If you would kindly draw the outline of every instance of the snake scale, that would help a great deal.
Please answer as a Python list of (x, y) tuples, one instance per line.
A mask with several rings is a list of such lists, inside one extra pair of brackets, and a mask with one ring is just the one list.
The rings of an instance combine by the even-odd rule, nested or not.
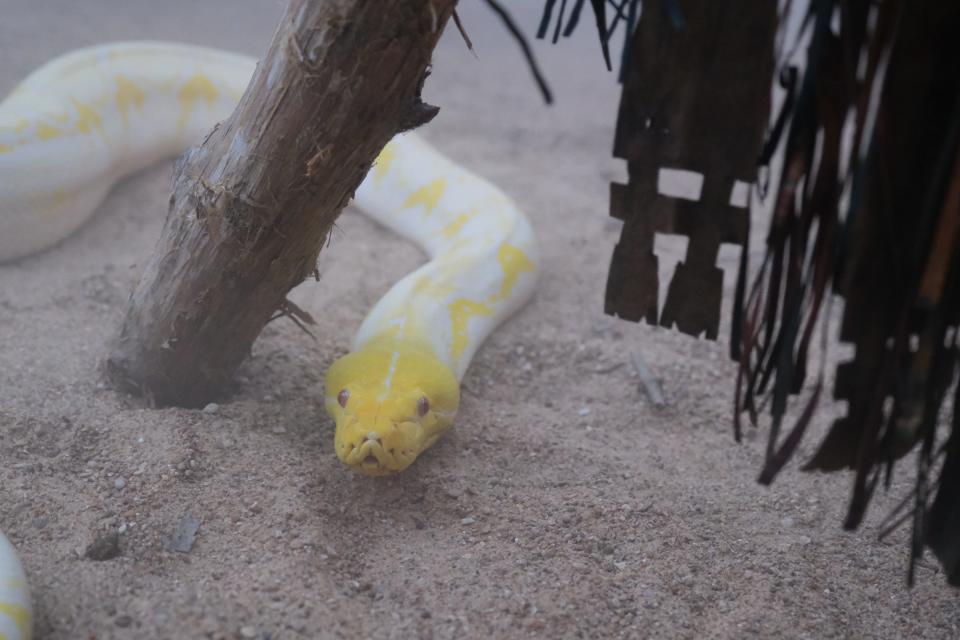
[[(404, 470), (451, 427), (459, 405), (459, 383), (478, 348), (494, 329), (529, 300), (534, 291), (539, 263), (533, 229), (520, 209), (495, 186), (450, 161), (414, 134), (398, 135), (386, 146), (355, 195), (355, 205), (374, 220), (421, 247), (430, 259), (400, 280), (372, 307), (356, 334), (349, 353), (333, 363), (325, 378), (324, 405), (335, 423), (335, 450), (339, 460), (366, 475), (384, 475)], [(196, 46), (159, 42), (110, 43), (66, 53), (31, 73), (0, 105), (0, 263), (16, 260), (58, 244), (88, 220), (118, 179), (198, 143), (214, 124), (229, 115), (245, 89), (257, 62), (252, 58)], [(0, 640), (24, 639), (30, 636), (30, 610), (25, 578), (11, 546), (0, 534)]]

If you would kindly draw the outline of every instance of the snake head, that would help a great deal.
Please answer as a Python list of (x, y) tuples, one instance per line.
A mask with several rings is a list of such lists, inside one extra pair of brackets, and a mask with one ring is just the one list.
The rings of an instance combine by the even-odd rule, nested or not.
[(339, 459), (365, 475), (385, 475), (401, 471), (406, 468), (450, 427), (459, 404), (459, 385), (453, 373), (428, 350), (401, 343), (370, 346), (342, 357), (331, 366), (326, 379), (325, 404), (327, 410), (336, 423), (335, 450)]

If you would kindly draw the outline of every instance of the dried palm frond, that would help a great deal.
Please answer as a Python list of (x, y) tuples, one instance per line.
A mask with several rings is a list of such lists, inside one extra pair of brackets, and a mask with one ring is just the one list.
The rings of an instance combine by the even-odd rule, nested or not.
[[(946, 444), (937, 444), (940, 409), (954, 382), (958, 362), (957, 327), (960, 320), (960, 121), (960, 45), (960, 4), (945, 1), (911, 2), (904, 0), (814, 0), (811, 4), (810, 39), (805, 70), (790, 107), (791, 121), (784, 144), (784, 163), (767, 242), (767, 254), (748, 298), (739, 305), (743, 322), (734, 324), (734, 339), (740, 361), (735, 432), (739, 438), (741, 409), (756, 420), (760, 404), (769, 403), (771, 416), (769, 443), (760, 481), (769, 484), (796, 450), (811, 420), (823, 386), (823, 367), (799, 418), (781, 439), (789, 396), (799, 393), (805, 380), (809, 347), (831, 290), (845, 300), (840, 340), (854, 344), (856, 356), (838, 367), (834, 396), (848, 402), (848, 414), (835, 422), (806, 468), (827, 471), (853, 469), (856, 477), (844, 527), (859, 527), (874, 491), (883, 478), (889, 486), (896, 461), (917, 449), (918, 467), (914, 496), (911, 560), (918, 558), (927, 543), (944, 563), (951, 584), (960, 585), (960, 455), (957, 444), (960, 404), (954, 402), (953, 432)], [(931, 479), (939, 451), (944, 456), (939, 478)], [(842, 136), (849, 126), (853, 140), (845, 147)]]
[[(953, 0), (809, 0), (798, 42), (807, 43), (805, 64), (784, 67), (778, 75), (787, 97), (757, 158), (759, 195), (766, 197), (766, 168), (775, 152), (782, 150), (784, 159), (774, 197), (766, 255), (749, 288), (745, 247), (734, 302), (730, 355), (741, 363), (736, 388), (735, 438), (741, 439), (743, 411), (756, 423), (762, 411), (770, 411), (770, 434), (760, 482), (770, 483), (796, 451), (824, 394), (828, 309), (835, 294), (845, 301), (840, 340), (854, 345), (856, 357), (838, 366), (834, 396), (848, 402), (848, 414), (835, 422), (805, 469), (855, 471), (854, 489), (844, 527), (859, 527), (878, 484), (890, 484), (896, 462), (912, 451), (918, 455), (914, 494), (888, 519), (894, 525), (912, 518), (911, 568), (926, 544), (939, 556), (951, 584), (960, 585), (960, 390), (955, 379), (960, 357), (960, 42), (960, 4)], [(681, 224), (693, 204), (667, 205), (650, 186), (650, 169), (680, 163), (707, 175), (741, 166), (743, 148), (729, 158), (710, 157), (718, 142), (697, 145), (689, 135), (701, 118), (684, 118), (683, 113), (753, 80), (753, 75), (723, 84), (706, 71), (715, 58), (704, 55), (702, 69), (686, 68), (684, 49), (709, 48), (745, 25), (746, 20), (726, 22), (704, 32), (699, 28), (708, 11), (719, 11), (709, 0), (647, 0), (638, 26), (640, 0), (591, 0), (607, 67), (611, 37), (621, 23), (627, 32), (621, 57), (621, 80), (625, 79), (614, 155), (629, 160), (630, 185), (612, 185), (611, 213), (626, 222), (608, 280), (607, 311), (628, 319), (673, 324), (686, 333), (716, 335), (717, 283), (707, 280), (715, 254), (715, 243), (694, 246), (692, 231), (711, 223)], [(657, 262), (651, 246), (654, 231), (691, 235), (687, 261), (700, 266), (690, 285), (675, 286), (687, 294), (669, 297), (662, 316), (657, 308)], [(584, 1), (545, 0), (538, 38), (568, 36), (579, 23)], [(821, 356), (815, 380), (795, 423), (784, 425), (790, 398), (804, 390), (810, 353), (819, 330)], [(753, 128), (741, 122), (746, 112), (766, 124), (766, 112), (743, 93), (744, 110), (714, 119), (716, 140), (730, 127)], [(770, 33), (747, 30), (758, 52), (765, 51)], [(939, 424), (946, 396), (953, 395), (953, 420)], [(696, 288), (700, 306), (683, 303)], [(758, 11), (758, 4), (748, 3), (738, 11)]]

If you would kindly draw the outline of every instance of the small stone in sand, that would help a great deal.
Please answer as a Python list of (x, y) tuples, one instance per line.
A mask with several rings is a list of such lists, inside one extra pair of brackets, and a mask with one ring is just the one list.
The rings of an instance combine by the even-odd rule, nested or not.
[(244, 626), (240, 628), (240, 635), (244, 638), (255, 638), (257, 634), (255, 629), (250, 626)]
[(190, 515), (186, 515), (179, 523), (176, 530), (173, 534), (168, 542), (168, 549), (184, 553), (190, 552), (196, 539), (196, 535), (200, 526), (200, 520)]
[(219, 405), (216, 403), (209, 403), (203, 408), (203, 412), (207, 414), (216, 414), (219, 409)]
[(122, 477), (117, 477), (114, 481), (114, 485), (117, 490), (121, 490), (125, 487), (126, 483), (125, 479)]
[(471, 525), (475, 523), (476, 519), (468, 516), (462, 519), (461, 522), (462, 525)]

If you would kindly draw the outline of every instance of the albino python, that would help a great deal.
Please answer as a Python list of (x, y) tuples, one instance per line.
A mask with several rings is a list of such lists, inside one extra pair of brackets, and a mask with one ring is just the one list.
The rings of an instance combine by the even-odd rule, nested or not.
[[(355, 202), (367, 215), (423, 248), (430, 260), (395, 284), (370, 311), (353, 340), (351, 352), (334, 363), (326, 376), (325, 406), (335, 422), (335, 451), (340, 460), (367, 475), (381, 475), (404, 470), (451, 426), (459, 405), (459, 383), (477, 349), (493, 330), (532, 296), (539, 262), (531, 226), (521, 211), (497, 188), (453, 163), (411, 133), (391, 140), (356, 193)], [(141, 42), (111, 44), (79, 50), (55, 59), (31, 74), (0, 104), (0, 262), (14, 260), (55, 245), (83, 225), (118, 179), (199, 142), (216, 122), (228, 116), (247, 85), (256, 64), (251, 58), (204, 48), (168, 43)], [(0, 640), (29, 636), (29, 607), (22, 572), (8, 543), (0, 535)]]

